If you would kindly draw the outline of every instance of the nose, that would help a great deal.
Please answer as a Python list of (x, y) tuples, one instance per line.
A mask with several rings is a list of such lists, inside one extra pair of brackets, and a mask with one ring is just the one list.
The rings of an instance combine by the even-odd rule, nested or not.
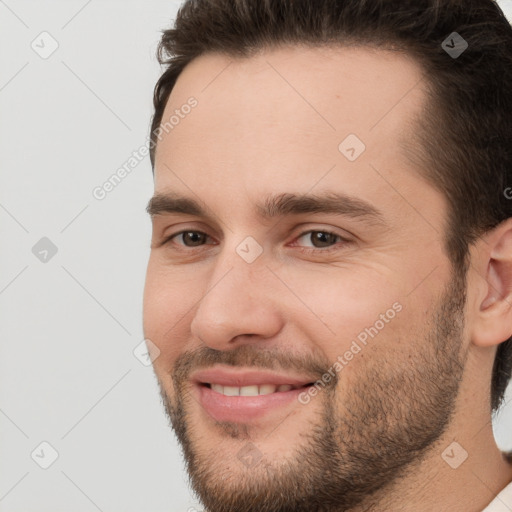
[(229, 350), (249, 340), (253, 343), (275, 336), (283, 327), (283, 319), (279, 305), (275, 300), (279, 291), (276, 286), (276, 280), (262, 259), (252, 263), (247, 263), (236, 254), (222, 261), (218, 260), (216, 266), (211, 273), (205, 293), (198, 306), (190, 326), (192, 335), (211, 348), (219, 350)]

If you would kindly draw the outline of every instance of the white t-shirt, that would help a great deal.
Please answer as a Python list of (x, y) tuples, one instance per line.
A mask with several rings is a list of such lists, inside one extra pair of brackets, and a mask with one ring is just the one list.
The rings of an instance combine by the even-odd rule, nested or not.
[(512, 512), (512, 483), (511, 481), (496, 497), (482, 512)]

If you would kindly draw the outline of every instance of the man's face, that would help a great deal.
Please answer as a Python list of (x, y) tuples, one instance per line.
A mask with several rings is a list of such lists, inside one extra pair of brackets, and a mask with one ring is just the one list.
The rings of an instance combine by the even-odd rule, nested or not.
[[(419, 112), (425, 99), (421, 68), (401, 55), (366, 49), (305, 49), (286, 48), (241, 60), (210, 54), (194, 60), (179, 77), (163, 116), (163, 123), (178, 111), (180, 119), (158, 144), (155, 169), (155, 193), (197, 202), (196, 212), (183, 201), (154, 201), (152, 246), (144, 299), (144, 335), (161, 350), (154, 366), (168, 414), (183, 448), (192, 483), (209, 511), (347, 510), (398, 476), (441, 435), (450, 419), (463, 366), (463, 286), (453, 278), (443, 244), (447, 206), (442, 195), (422, 179), (405, 156), (400, 142), (410, 140), (413, 116)], [(192, 95), (198, 101), (193, 109), (183, 108)]]

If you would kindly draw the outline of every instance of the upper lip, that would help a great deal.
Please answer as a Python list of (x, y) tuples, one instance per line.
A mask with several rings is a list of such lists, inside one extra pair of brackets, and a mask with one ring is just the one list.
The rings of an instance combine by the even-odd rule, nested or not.
[(255, 385), (272, 384), (277, 386), (287, 384), (291, 385), (295, 387), (300, 387), (314, 382), (316, 379), (312, 378), (291, 376), (263, 370), (237, 369), (223, 369), (218, 367), (197, 371), (192, 374), (191, 379), (200, 384), (217, 384), (225, 386), (241, 387)]

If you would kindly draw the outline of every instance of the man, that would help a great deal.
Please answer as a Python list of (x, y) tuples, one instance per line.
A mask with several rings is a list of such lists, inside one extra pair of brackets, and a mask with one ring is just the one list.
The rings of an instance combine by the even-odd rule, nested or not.
[(512, 460), (498, 450), (492, 433), (491, 414), (502, 403), (512, 364), (512, 28), (492, 0), (236, 0), (190, 0), (182, 6), (173, 29), (164, 32), (159, 55), (166, 68), (156, 87), (152, 139), (155, 193), (148, 206), (154, 228), (144, 299), (144, 328), (165, 407), (182, 447), (193, 489), (209, 512), (396, 511), (504, 512), (512, 510)]

